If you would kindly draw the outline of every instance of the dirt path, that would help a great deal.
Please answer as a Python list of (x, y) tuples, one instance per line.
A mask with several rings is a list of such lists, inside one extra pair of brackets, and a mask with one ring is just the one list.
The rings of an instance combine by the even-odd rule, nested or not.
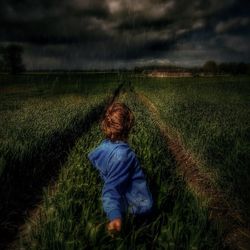
[(210, 219), (221, 223), (225, 229), (225, 237), (224, 239), (225, 245), (231, 249), (250, 249), (250, 231), (239, 212), (231, 206), (222, 190), (221, 190), (215, 186), (214, 177), (213, 173), (204, 171), (199, 168), (199, 161), (189, 152), (185, 149), (180, 139), (174, 133), (170, 127), (169, 127), (162, 121), (158, 110), (152, 102), (142, 93), (136, 93), (139, 99), (148, 109), (154, 121), (159, 128), (162, 135), (166, 140), (168, 147), (175, 158), (178, 166), (177, 172), (183, 177), (189, 189), (198, 197), (202, 200), (206, 200), (209, 211), (209, 215)]

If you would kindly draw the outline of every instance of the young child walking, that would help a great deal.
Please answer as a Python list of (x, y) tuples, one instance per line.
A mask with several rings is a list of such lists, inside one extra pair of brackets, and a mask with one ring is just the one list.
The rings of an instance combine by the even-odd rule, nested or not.
[(88, 157), (95, 168), (97, 168), (104, 183), (102, 191), (102, 202), (103, 208), (109, 220), (107, 227), (108, 230), (117, 232), (121, 231), (122, 225), (122, 219), (127, 212), (137, 215), (145, 215), (151, 212), (153, 204), (153, 199), (146, 182), (145, 176), (142, 170), (139, 162), (134, 152), (127, 143), (130, 131), (134, 123), (134, 116), (130, 109), (123, 103), (113, 103), (107, 110), (101, 123), (101, 128), (106, 138), (101, 143), (96, 149), (89, 153)]

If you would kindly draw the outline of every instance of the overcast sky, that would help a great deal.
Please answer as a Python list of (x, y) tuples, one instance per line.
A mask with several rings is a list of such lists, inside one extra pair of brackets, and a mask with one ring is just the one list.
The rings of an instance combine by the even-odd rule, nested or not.
[(9, 43), (20, 43), (24, 48), (24, 61), (28, 69), (51, 69), (55, 68), (78, 69), (124, 67), (131, 67), (154, 63), (163, 64), (168, 63), (187, 66), (200, 65), (206, 61), (212, 59), (218, 62), (225, 61), (250, 61), (250, 20), (249, 16), (250, 0), (227, 0), (223, 1), (215, 0), (180, 0), (176, 1), (170, 0), (42, 0), (0, 0), (0, 44), (5, 45)]

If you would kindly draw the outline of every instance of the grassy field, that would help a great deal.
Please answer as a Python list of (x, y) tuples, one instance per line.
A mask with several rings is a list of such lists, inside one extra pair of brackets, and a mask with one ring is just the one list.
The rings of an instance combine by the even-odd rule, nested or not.
[[(0, 133), (1, 174), (2, 196), (6, 208), (15, 209), (15, 204), (25, 203), (22, 213), (31, 208), (31, 214), (27, 217), (21, 233), (13, 248), (34, 249), (222, 249), (226, 247), (223, 241), (227, 229), (217, 221), (211, 221), (206, 199), (200, 199), (188, 189), (183, 179), (177, 172), (176, 160), (169, 150), (157, 126), (151, 117), (148, 110), (138, 98), (135, 92), (142, 93), (149, 98), (159, 111), (161, 118), (181, 139), (187, 150), (191, 151), (199, 160), (201, 169), (207, 169), (214, 172), (216, 177), (215, 181), (232, 199), (238, 209), (243, 210), (247, 218), (250, 199), (248, 194), (250, 175), (248, 166), (249, 156), (249, 78), (195, 78), (163, 79), (136, 77), (129, 75), (106, 74), (74, 75), (45, 75), (26, 75), (11, 79), (7, 76), (1, 76), (0, 99), (1, 126)], [(100, 197), (102, 185), (100, 177), (87, 158), (88, 153), (100, 143), (103, 138), (98, 123), (105, 107), (120, 85), (124, 84), (116, 100), (124, 102), (132, 109), (136, 117), (136, 123), (128, 142), (139, 158), (155, 200), (154, 215), (144, 222), (139, 221), (131, 215), (126, 216), (121, 234), (115, 238), (110, 237), (105, 230), (107, 219), (103, 211)], [(6, 212), (6, 218), (1, 215), (0, 222), (2, 233), (18, 229), (18, 225), (14, 227), (15, 220)], [(38, 195), (40, 197), (31, 203), (25, 196)], [(54, 183), (42, 182), (52, 178)], [(15, 200), (20, 194), (24, 194), (20, 200)]]
[[(51, 142), (52, 137), (67, 130), (74, 130), (74, 128), (85, 115), (107, 97), (110, 96), (117, 86), (118, 79), (113, 77), (107, 78), (89, 75), (76, 78), (75, 76), (71, 79), (60, 75), (44, 76), (39, 76), (23, 76), (17, 77), (14, 81), (20, 83), (11, 84), (12, 79), (7, 80), (5, 75), (0, 77), (1, 86), (0, 87), (0, 138), (1, 146), (0, 151), (1, 155), (0, 164), (0, 178), (7, 164), (11, 166), (6, 158), (17, 159), (21, 160), (32, 155), (34, 150), (42, 152)], [(21, 84), (22, 80), (25, 83)]]
[(228, 193), (228, 197), (233, 198), (238, 209), (243, 210), (247, 214), (246, 218), (250, 218), (250, 170), (249, 166), (250, 158), (250, 92), (249, 77), (217, 77), (212, 78), (203, 78), (155, 79), (150, 78), (146, 79), (138, 79), (136, 86), (137, 90), (143, 93), (153, 102), (160, 112), (162, 120), (171, 127), (174, 132), (180, 136), (185, 147), (196, 155), (200, 162), (201, 167), (209, 170), (215, 173), (216, 181), (221, 188)]
[[(118, 86), (120, 81), (117, 75), (81, 75), (77, 76), (57, 75), (31, 75), (17, 76), (14, 78), (2, 75), (0, 79), (1, 83), (0, 92), (0, 180), (1, 187), (0, 194), (0, 212), (1, 216), (0, 221), (1, 226), (11, 235), (18, 229), (15, 225), (16, 221), (20, 221), (18, 214), (22, 214), (41, 195), (42, 187), (50, 180), (52, 176), (56, 175), (61, 166), (66, 159), (68, 153), (78, 137), (82, 135), (92, 124), (92, 123), (103, 110), (115, 90)], [(16, 84), (11, 84), (13, 80)]]
[(119, 237), (112, 239), (105, 231), (105, 224), (107, 220), (102, 210), (100, 199), (102, 186), (98, 174), (91, 165), (87, 158), (87, 154), (100, 143), (103, 138), (97, 124), (93, 124), (91, 131), (79, 139), (68, 160), (51, 195), (49, 189), (45, 194), (45, 200), (41, 208), (41, 215), (33, 221), (30, 221), (25, 232), (26, 237), (20, 242), (25, 249), (36, 248), (49, 249), (177, 249), (219, 249), (221, 244), (219, 227), (208, 222), (207, 212), (200, 202), (187, 191), (183, 182), (175, 173), (175, 163), (161, 138), (158, 130), (148, 116), (147, 112), (136, 99), (133, 93), (127, 93), (121, 96), (119, 100), (128, 104), (136, 114), (136, 127), (131, 135), (129, 143), (138, 155), (155, 200), (155, 213), (153, 218), (146, 223), (135, 223), (132, 215), (126, 217), (123, 230)]

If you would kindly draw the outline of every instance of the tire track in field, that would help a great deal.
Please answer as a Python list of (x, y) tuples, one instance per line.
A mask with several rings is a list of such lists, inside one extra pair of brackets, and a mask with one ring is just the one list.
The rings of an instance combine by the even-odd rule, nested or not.
[[(55, 159), (48, 160), (43, 167), (42, 176), (32, 178), (28, 180), (24, 179), (19, 180), (21, 176), (13, 176), (10, 182), (6, 183), (2, 182), (1, 184), (4, 188), (0, 189), (0, 249), (16, 249), (15, 245), (18, 235), (25, 227), (25, 220), (38, 214), (39, 214), (39, 210), (38, 206), (42, 200), (43, 189), (47, 187), (53, 187), (61, 168), (66, 161), (69, 153), (74, 146), (77, 140), (82, 134), (87, 132), (91, 128), (93, 123), (99, 120), (102, 116), (104, 112), (103, 111), (117, 99), (123, 89), (123, 84), (121, 83), (114, 91), (112, 95), (108, 97), (95, 106), (85, 115), (83, 119), (78, 122), (77, 127), (73, 129), (78, 133), (72, 136), (71, 140), (67, 137), (74, 131), (69, 131), (64, 135), (58, 135), (56, 138), (65, 143), (64, 145), (62, 154)], [(26, 193), (18, 189), (20, 181), (25, 184)], [(52, 145), (47, 145), (52, 149), (57, 147), (57, 141)], [(33, 169), (40, 167), (41, 163), (37, 162), (37, 166), (33, 166)], [(10, 189), (12, 192), (6, 194), (5, 189)]]
[(189, 152), (185, 149), (180, 139), (174, 134), (173, 130), (162, 121), (158, 110), (148, 97), (146, 97), (142, 92), (136, 92), (135, 94), (142, 103), (148, 109), (153, 120), (159, 128), (164, 139), (166, 140), (168, 148), (175, 158), (177, 165), (178, 174), (182, 176), (188, 187), (194, 194), (202, 200), (208, 200), (207, 206), (209, 211), (209, 219), (222, 224), (225, 231), (225, 235), (224, 239), (225, 245), (231, 249), (249, 249), (250, 245), (250, 230), (244, 221), (240, 212), (233, 208), (226, 198), (226, 195), (219, 188), (215, 186), (214, 180), (212, 172), (205, 172), (199, 168), (199, 161)]

